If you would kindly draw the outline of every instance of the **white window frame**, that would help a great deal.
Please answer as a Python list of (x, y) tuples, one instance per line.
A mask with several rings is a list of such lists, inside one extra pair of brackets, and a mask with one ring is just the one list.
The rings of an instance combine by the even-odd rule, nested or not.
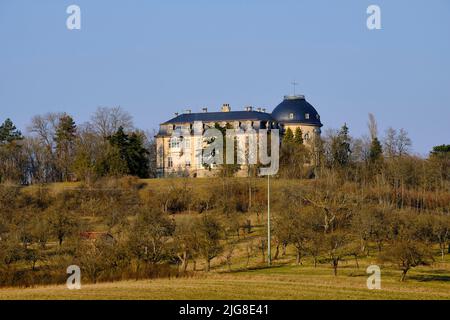
[(190, 138), (184, 138), (184, 145), (185, 149), (190, 149), (191, 147), (191, 142)]
[(169, 142), (169, 146), (171, 149), (178, 148), (179, 148), (180, 143), (180, 139), (177, 137), (174, 137), (170, 138)]

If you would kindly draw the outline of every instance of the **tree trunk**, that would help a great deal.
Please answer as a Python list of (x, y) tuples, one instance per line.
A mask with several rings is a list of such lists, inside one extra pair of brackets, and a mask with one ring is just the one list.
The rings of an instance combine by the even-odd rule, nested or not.
[(261, 248), (262, 260), (261, 260), (263, 264), (265, 261), (265, 248), (263, 247)]
[(135, 280), (138, 281), (139, 279), (140, 266), (140, 262), (138, 259), (136, 269), (136, 275)]
[(287, 245), (284, 243), (283, 242), (282, 249), (282, 256), (285, 256), (286, 254), (286, 249)]
[(249, 189), (249, 201), (248, 208), (250, 209), (252, 205), (252, 189), (250, 184)]
[(277, 242), (276, 250), (274, 256), (274, 258), (272, 259), (277, 260), (278, 259), (279, 251), (279, 246), (280, 246)]
[(186, 271), (187, 267), (188, 260), (187, 257), (187, 253), (186, 251), (181, 255), (179, 254), (177, 255), (179, 260), (180, 260), (181, 264), (181, 269), (184, 273)]
[(297, 249), (296, 262), (297, 265), (300, 265), (301, 263), (301, 251)]
[(212, 261), (208, 258), (206, 258), (206, 262), (205, 271), (208, 272), (210, 271), (210, 261)]
[(382, 250), (382, 242), (381, 241), (377, 241), (378, 252), (381, 252)]
[(338, 259), (335, 259), (335, 257), (332, 261), (333, 270), (334, 276), (337, 276), (338, 263)]
[(185, 254), (181, 260), (180, 258), (181, 262), (181, 270), (184, 272), (186, 272), (188, 264), (188, 260), (186, 255)]
[(404, 269), (403, 271), (402, 269), (402, 273), (401, 280), (399, 281), (403, 282), (405, 280), (408, 269)]

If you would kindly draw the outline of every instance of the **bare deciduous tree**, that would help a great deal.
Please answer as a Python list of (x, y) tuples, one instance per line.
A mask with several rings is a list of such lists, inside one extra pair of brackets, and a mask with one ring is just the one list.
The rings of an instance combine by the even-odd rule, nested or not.
[(397, 151), (399, 156), (407, 155), (412, 144), (411, 140), (408, 136), (408, 135), (407, 131), (402, 128), (401, 128), (398, 134), (397, 139)]
[(385, 136), (383, 140), (383, 148), (384, 152), (387, 157), (404, 156), (408, 153), (412, 144), (411, 140), (408, 136), (407, 132), (403, 128), (398, 131), (390, 127), (385, 131)]
[(370, 136), (372, 140), (377, 137), (378, 133), (378, 128), (377, 123), (375, 117), (372, 113), (369, 113), (368, 129), (369, 129)]
[(97, 133), (104, 138), (106, 138), (116, 133), (121, 126), (125, 131), (129, 131), (133, 129), (133, 124), (131, 115), (127, 112), (123, 110), (120, 106), (115, 107), (98, 107), (91, 119), (92, 124)]

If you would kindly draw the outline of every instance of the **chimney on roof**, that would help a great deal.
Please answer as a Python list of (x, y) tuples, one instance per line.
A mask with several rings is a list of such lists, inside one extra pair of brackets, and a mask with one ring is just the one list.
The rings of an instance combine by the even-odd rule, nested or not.
[(203, 107), (205, 108), (202, 108), (202, 111), (205, 113), (209, 112), (208, 111), (207, 107)]
[(262, 110), (259, 106), (257, 109), (258, 112), (261, 112)]
[(221, 108), (221, 112), (230, 112), (231, 110), (230, 106), (228, 105), (230, 104), (223, 104)]
[(191, 109), (186, 109), (185, 112), (186, 114), (190, 114), (191, 113)]
[(177, 112), (174, 113), (175, 117), (176, 117), (180, 114)]
[(266, 113), (266, 108), (262, 108), (262, 112)]
[(247, 111), (252, 111), (253, 107), (251, 106), (246, 106), (245, 109)]

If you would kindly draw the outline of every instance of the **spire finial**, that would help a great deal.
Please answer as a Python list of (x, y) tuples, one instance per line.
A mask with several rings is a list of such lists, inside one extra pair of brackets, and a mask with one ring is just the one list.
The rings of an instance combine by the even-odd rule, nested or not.
[(295, 80), (292, 82), (291, 83), (293, 87), (293, 96), (297, 95), (296, 94), (296, 87), (298, 84)]

